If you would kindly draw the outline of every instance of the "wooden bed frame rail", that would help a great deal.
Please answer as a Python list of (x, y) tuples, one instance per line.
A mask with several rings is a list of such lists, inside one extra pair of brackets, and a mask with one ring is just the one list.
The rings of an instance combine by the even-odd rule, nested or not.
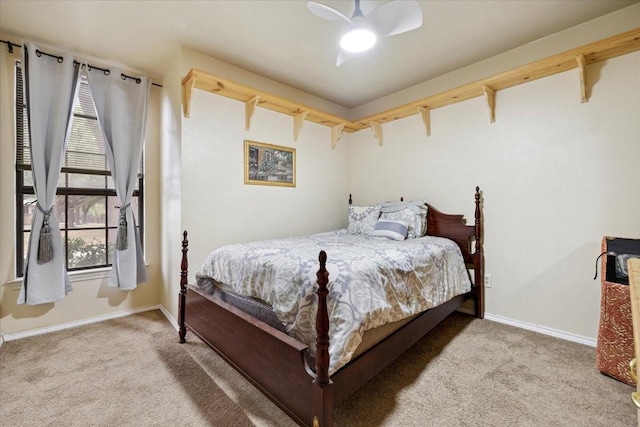
[[(329, 377), (329, 321), (327, 305), (329, 274), (326, 268), (327, 254), (322, 250), (319, 255), (319, 268), (317, 275), (318, 314), (316, 320), (316, 345), (315, 370), (307, 364), (308, 346), (267, 324), (220, 300), (188, 284), (188, 234), (183, 232), (178, 318), (180, 343), (184, 343), (187, 330), (191, 331), (208, 345), (300, 425), (316, 427), (329, 427), (333, 425), (333, 409), (380, 372), (468, 299), (474, 299), (475, 317), (484, 318), (484, 297), (481, 192), (476, 186), (475, 201), (475, 224), (467, 227), (463, 215), (443, 214), (428, 204), (427, 234), (449, 238), (459, 245), (468, 269), (474, 271), (472, 290), (421, 314), (333, 374)], [(474, 252), (471, 243), (475, 240)]]

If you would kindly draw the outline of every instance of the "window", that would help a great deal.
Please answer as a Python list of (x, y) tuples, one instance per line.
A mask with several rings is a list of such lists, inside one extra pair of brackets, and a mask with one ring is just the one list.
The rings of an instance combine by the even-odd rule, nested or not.
[[(113, 258), (119, 217), (118, 200), (111, 178), (102, 135), (88, 84), (83, 75), (76, 97), (70, 137), (63, 162), (54, 205), (54, 209), (62, 234), (66, 268), (70, 271), (111, 266)], [(17, 257), (17, 277), (23, 276), (26, 260), (32, 218), (35, 208), (35, 196), (32, 177), (27, 116), (22, 79), (21, 64), (16, 62), (16, 132), (17, 138), (16, 165), (16, 217), (17, 253), (24, 255)], [(137, 183), (131, 204), (141, 238), (143, 231), (143, 162), (141, 162)]]

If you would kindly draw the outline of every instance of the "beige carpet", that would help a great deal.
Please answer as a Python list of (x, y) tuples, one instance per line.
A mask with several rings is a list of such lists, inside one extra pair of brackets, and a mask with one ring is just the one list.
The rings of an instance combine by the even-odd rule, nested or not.
[[(0, 425), (5, 426), (293, 426), (293, 422), (251, 385), (191, 334), (187, 334), (188, 344), (178, 345), (177, 334), (159, 310), (7, 343), (0, 348)], [(629, 397), (633, 388), (602, 375), (594, 367), (595, 349), (488, 321), (480, 321), (456, 313), (337, 409), (335, 421), (340, 426), (634, 426), (636, 414)]]

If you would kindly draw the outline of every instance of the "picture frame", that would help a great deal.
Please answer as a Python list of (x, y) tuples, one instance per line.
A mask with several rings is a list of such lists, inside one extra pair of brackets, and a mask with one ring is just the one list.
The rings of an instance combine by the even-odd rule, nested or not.
[(245, 185), (259, 185), (292, 187), (296, 187), (296, 152), (295, 148), (263, 143), (249, 140), (244, 140), (244, 181)]

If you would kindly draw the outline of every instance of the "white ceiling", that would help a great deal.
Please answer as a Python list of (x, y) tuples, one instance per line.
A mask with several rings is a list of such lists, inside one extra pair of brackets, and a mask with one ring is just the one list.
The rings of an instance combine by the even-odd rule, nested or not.
[[(423, 27), (411, 32), (381, 39), (373, 49), (339, 67), (335, 66), (339, 37), (345, 29), (338, 23), (323, 20), (310, 13), (304, 0), (273, 1), (269, 0), (237, 1), (56, 1), (0, 0), (0, 33), (19, 44), (25, 38), (47, 44), (90, 58), (101, 58), (108, 63), (160, 77), (175, 55), (179, 46), (189, 47), (221, 60), (349, 108), (368, 102), (633, 4), (640, 0), (496, 0), (420, 1), (423, 13)], [(355, 3), (351, 0), (334, 1), (318, 0), (350, 17)], [(385, 1), (361, 0), (361, 8), (365, 14)]]

